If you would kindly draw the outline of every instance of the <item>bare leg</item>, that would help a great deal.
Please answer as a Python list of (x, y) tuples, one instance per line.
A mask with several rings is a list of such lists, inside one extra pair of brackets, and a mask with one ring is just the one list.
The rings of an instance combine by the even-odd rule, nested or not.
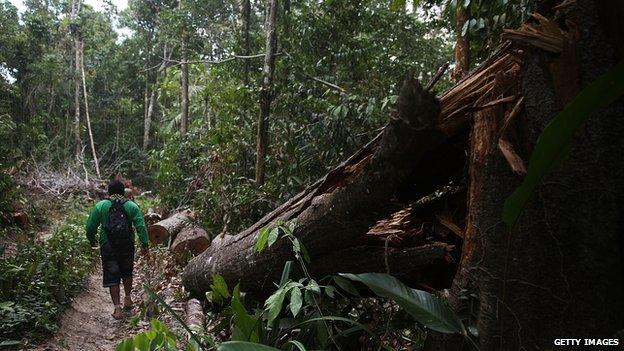
[(111, 297), (114, 305), (117, 306), (120, 304), (120, 287), (119, 285), (116, 285), (109, 287)]
[(130, 296), (131, 294), (132, 287), (133, 281), (132, 277), (122, 278), (124, 288), (125, 296)]
[(114, 305), (114, 311), (112, 315), (115, 319), (119, 319), (123, 317), (120, 302), (120, 288), (119, 284), (117, 285), (112, 286), (109, 288), (111, 297)]
[(122, 278), (123, 282), (125, 295), (124, 302), (124, 308), (129, 309), (133, 308), (132, 307), (131, 291), (132, 289), (132, 277)]

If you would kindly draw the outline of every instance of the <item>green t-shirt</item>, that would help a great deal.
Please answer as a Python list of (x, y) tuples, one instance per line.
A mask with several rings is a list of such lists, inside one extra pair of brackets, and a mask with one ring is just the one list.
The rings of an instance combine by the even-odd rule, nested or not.
[[(97, 231), (99, 226), (99, 244), (104, 245), (107, 241), (107, 233), (104, 225), (107, 223), (109, 210), (112, 204), (111, 200), (106, 199), (98, 202), (90, 212), (86, 225), (86, 234), (89, 241), (92, 245), (95, 243)], [(142, 247), (148, 247), (148, 236), (143, 214), (138, 205), (134, 201), (127, 200), (123, 206), (125, 210), (132, 222)], [(123, 197), (117, 196), (112, 196), (111, 198), (119, 200), (123, 199)]]

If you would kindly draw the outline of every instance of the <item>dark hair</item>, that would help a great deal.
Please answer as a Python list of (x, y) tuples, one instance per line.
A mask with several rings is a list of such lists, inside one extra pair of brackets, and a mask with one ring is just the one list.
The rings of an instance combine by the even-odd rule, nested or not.
[(123, 183), (117, 180), (112, 180), (108, 185), (108, 191), (109, 195), (122, 195), (122, 197), (125, 193), (125, 187)]

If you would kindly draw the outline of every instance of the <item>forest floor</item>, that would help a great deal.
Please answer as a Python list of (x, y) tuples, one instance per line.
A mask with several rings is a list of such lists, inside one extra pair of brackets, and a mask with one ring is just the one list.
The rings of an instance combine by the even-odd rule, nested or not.
[[(102, 271), (99, 250), (94, 256), (93, 268), (84, 281), (84, 290), (73, 297), (58, 321), (58, 330), (48, 338), (23, 345), (27, 349), (42, 351), (47, 350), (63, 350), (106, 351), (115, 350), (116, 346), (125, 339), (133, 336), (150, 328), (150, 319), (156, 318), (166, 323), (172, 330), (181, 332), (182, 328), (171, 315), (167, 314), (146, 296), (143, 286), (147, 284), (180, 315), (184, 315), (184, 301), (186, 300), (178, 274), (180, 269), (166, 247), (156, 247), (151, 250), (149, 260), (137, 255), (135, 259), (134, 280), (132, 295), (134, 307), (131, 311), (124, 311), (124, 317), (118, 321), (112, 317), (113, 305), (107, 288), (102, 287)], [(80, 204), (72, 209), (73, 199), (52, 199), (42, 194), (34, 194), (29, 192), (26, 197), (37, 211), (38, 224), (31, 226), (28, 232), (23, 231), (1, 238), (6, 249), (3, 255), (9, 256), (17, 253), (17, 243), (30, 239), (36, 242), (45, 242), (53, 236), (56, 228), (67, 221), (72, 213), (87, 211), (94, 199), (80, 199)]]
[(114, 350), (118, 342), (138, 332), (127, 323), (130, 313), (126, 313), (126, 318), (117, 321), (111, 316), (112, 305), (108, 291), (101, 286), (102, 280), (101, 263), (98, 263), (89, 276), (84, 291), (75, 298), (64, 314), (59, 323), (59, 331), (46, 343), (39, 346), (36, 350), (71, 350), (102, 351)]
[(134, 306), (133, 311), (124, 311), (124, 317), (118, 321), (111, 316), (113, 308), (108, 289), (102, 287), (102, 277), (101, 262), (98, 256), (91, 273), (86, 280), (84, 291), (76, 296), (59, 321), (59, 329), (49, 340), (33, 348), (40, 351), (61, 350), (112, 351), (123, 340), (149, 329), (149, 318), (156, 318), (163, 321), (173, 329), (181, 332), (181, 326), (168, 314), (159, 314), (159, 310), (155, 303), (148, 301), (142, 286), (147, 283), (179, 314), (184, 315), (184, 300), (181, 294), (181, 286), (177, 273), (170, 270), (173, 266), (170, 262), (168, 253), (163, 250), (155, 250), (149, 260), (138, 258), (135, 263), (135, 271), (132, 295)]

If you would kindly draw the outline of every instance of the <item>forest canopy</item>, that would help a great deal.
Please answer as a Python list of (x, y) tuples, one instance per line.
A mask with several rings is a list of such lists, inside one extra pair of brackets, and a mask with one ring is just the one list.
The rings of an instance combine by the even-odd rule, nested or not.
[[(347, 1), (283, 1), (277, 10), (275, 62), (270, 91), (270, 120), (267, 127), (266, 177), (262, 187), (255, 186), (257, 141), (265, 46), (264, 3), (259, 1), (157, 0), (131, 0), (122, 11), (109, 4), (97, 11), (82, 1), (26, 1), (22, 14), (8, 0), (2, 0), (0, 7), (0, 62), (2, 71), (0, 100), (3, 146), (2, 167), (33, 159), (49, 169), (61, 169), (70, 161), (83, 177), (105, 179), (120, 172), (140, 185), (158, 190), (166, 207), (198, 205), (203, 223), (213, 231), (237, 231), (318, 177), (372, 137), (397, 97), (397, 86), (408, 70), (413, 70), (425, 82), (445, 63), (453, 61), (455, 2)], [(498, 41), (492, 39), (502, 27), (516, 24), (529, 9), (515, 4), (483, 6), (476, 3), (467, 8), (476, 20), (457, 29), (474, 37), (472, 66)], [(448, 78), (438, 84), (439, 90), (449, 86)]]

